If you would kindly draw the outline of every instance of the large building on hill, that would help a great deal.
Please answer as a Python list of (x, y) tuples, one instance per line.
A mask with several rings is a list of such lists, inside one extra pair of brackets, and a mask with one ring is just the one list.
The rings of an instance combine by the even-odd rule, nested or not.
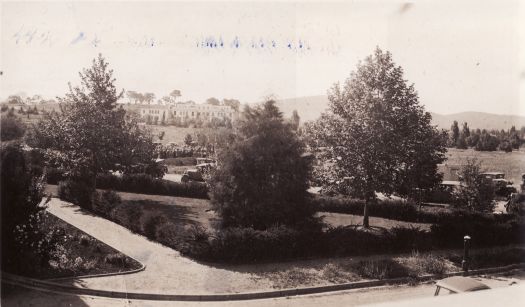
[(145, 120), (153, 122), (159, 122), (163, 120), (166, 122), (173, 121), (180, 122), (182, 123), (196, 121), (209, 122), (214, 118), (222, 120), (228, 120), (233, 121), (237, 118), (237, 113), (231, 106), (203, 104), (199, 104), (192, 102), (185, 103), (179, 103), (167, 105), (157, 104), (129, 104), (124, 107), (129, 111), (133, 111)]

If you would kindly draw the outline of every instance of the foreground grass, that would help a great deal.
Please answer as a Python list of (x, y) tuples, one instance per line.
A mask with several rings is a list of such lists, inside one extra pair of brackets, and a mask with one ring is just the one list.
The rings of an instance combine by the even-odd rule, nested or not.
[(42, 227), (42, 231), (58, 230), (60, 236), (60, 240), (57, 244), (57, 248), (53, 253), (55, 259), (49, 261), (48, 265), (43, 267), (35, 264), (30, 264), (35, 266), (32, 277), (45, 279), (50, 278), (72, 277), (83, 275), (100, 274), (122, 272), (140, 268), (140, 263), (92, 237), (75, 227), (48, 213), (45, 218)]
[[(296, 262), (260, 265), (251, 270), (256, 280), (268, 279), (272, 281), (274, 288), (279, 289), (336, 284), (361, 281), (388, 279), (402, 277), (417, 277), (429, 274), (437, 275), (461, 271), (462, 250), (440, 251), (430, 253), (422, 253), (414, 252), (410, 254), (393, 256), (351, 257), (328, 259), (320, 259)], [(472, 251), (472, 256), (470, 269), (476, 269), (502, 266), (520, 263), (525, 259), (525, 247), (508, 247), (504, 248), (481, 249)], [(247, 266), (241, 266), (239, 270), (244, 271), (250, 271)]]

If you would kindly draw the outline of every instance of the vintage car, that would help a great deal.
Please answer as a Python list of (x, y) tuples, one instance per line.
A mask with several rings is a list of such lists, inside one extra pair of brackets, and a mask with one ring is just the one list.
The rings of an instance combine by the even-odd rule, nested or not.
[(434, 295), (437, 296), (439, 295), (441, 289), (447, 290), (451, 293), (455, 294), (456, 293), (470, 292), (482, 290), (491, 289), (488, 286), (474, 279), (466, 277), (458, 276), (454, 276), (439, 280), (436, 284), (436, 289)]
[(192, 181), (204, 182), (205, 181), (203, 175), (203, 173), (198, 169), (189, 169), (185, 171), (181, 178), (181, 182), (186, 183)]
[(197, 164), (195, 169), (190, 169), (186, 170), (181, 178), (181, 182), (186, 183), (192, 181), (205, 182), (204, 174), (216, 167), (216, 161), (212, 159), (206, 158), (197, 158)]
[(516, 188), (513, 186), (513, 182), (505, 179), (505, 174), (502, 172), (486, 172), (479, 174), (484, 178), (492, 181), (494, 185), (496, 195), (502, 197), (508, 198), (513, 193), (517, 192)]

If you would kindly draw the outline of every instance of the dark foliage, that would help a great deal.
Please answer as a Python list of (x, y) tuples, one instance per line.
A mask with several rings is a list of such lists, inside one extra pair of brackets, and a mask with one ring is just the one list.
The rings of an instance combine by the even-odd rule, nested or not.
[(1, 125), (0, 130), (0, 137), (1, 141), (9, 141), (20, 138), (24, 135), (26, 128), (24, 124), (20, 120), (14, 116), (2, 116), (0, 122)]
[(18, 273), (25, 273), (40, 264), (46, 264), (49, 257), (49, 252), (53, 244), (47, 240), (44, 233), (40, 231), (41, 218), (44, 213), (45, 206), (42, 202), (45, 184), (42, 178), (34, 176), (30, 168), (30, 162), (18, 143), (2, 144), (1, 151), (1, 216), (2, 270)]
[(105, 175), (99, 175), (97, 178), (97, 188), (104, 189), (112, 189), (118, 191), (147, 194), (163, 195), (206, 199), (208, 196), (208, 189), (204, 183), (195, 182), (181, 183), (160, 179), (158, 179), (146, 174), (133, 174), (118, 176), (109, 174)]
[(109, 217), (111, 210), (122, 203), (120, 196), (114, 191), (108, 190), (99, 193), (97, 192), (95, 200), (93, 206), (93, 210), (97, 213), (105, 217)]
[(431, 234), (434, 245), (442, 247), (461, 247), (463, 236), (468, 235), (472, 237), (471, 243), (472, 247), (484, 247), (510, 244), (523, 242), (525, 239), (523, 235), (525, 230), (525, 220), (521, 217), (510, 215), (477, 214), (462, 212), (457, 212), (456, 214), (445, 219), (439, 223), (431, 226)]
[(285, 122), (274, 101), (269, 101), (264, 104), (253, 108), (246, 107), (242, 115), (243, 119), (238, 124), (239, 129), (236, 139), (229, 144), (225, 144), (219, 155), (218, 168), (212, 174), (209, 183), (212, 203), (220, 216), (224, 227), (251, 227), (262, 230), (277, 225), (287, 225), (295, 227), (311, 219), (314, 212), (306, 203), (309, 176), (311, 168), (309, 160), (302, 157), (306, 148), (293, 130), (290, 124)]
[(58, 189), (58, 197), (63, 200), (67, 201), (89, 210), (93, 209), (94, 200), (97, 196), (96, 192), (93, 190), (89, 184), (86, 184), (79, 179), (75, 180), (70, 179), (63, 181), (59, 182)]

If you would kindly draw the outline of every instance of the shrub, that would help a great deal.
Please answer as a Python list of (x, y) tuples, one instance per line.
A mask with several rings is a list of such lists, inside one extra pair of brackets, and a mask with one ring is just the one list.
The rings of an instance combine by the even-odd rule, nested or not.
[(86, 235), (81, 235), (79, 238), (79, 243), (84, 246), (89, 246), (91, 241), (90, 238)]
[(491, 179), (488, 179), (481, 175), (481, 162), (479, 162), (475, 159), (467, 159), (466, 163), (463, 167), (460, 173), (460, 180), (462, 184), (454, 194), (454, 204), (462, 208), (484, 212), (492, 213), (494, 209), (495, 205), (494, 199), (495, 195), (495, 188)]
[(66, 179), (68, 180), (59, 182), (58, 189), (58, 197), (62, 200), (70, 202), (75, 204), (81, 207), (89, 210), (93, 209), (93, 203), (97, 196), (95, 191), (92, 190), (89, 184), (86, 184), (79, 180)]
[(156, 239), (157, 230), (157, 226), (158, 227), (163, 224), (167, 221), (165, 217), (161, 215), (153, 215), (155, 216), (150, 216), (147, 220), (144, 225), (144, 232), (146, 236), (147, 237), (151, 239)]
[(420, 251), (427, 250), (431, 249), (432, 245), (430, 234), (426, 231), (420, 229), (416, 227), (394, 227), (389, 230), (388, 234), (386, 237), (387, 245), (391, 251), (395, 252), (398, 251)]
[(122, 201), (119, 195), (115, 191), (107, 190), (101, 193), (97, 193), (95, 200), (93, 204), (93, 210), (98, 213), (105, 217), (109, 217), (112, 210), (115, 206), (119, 205)]
[(417, 252), (413, 252), (411, 256), (407, 258), (401, 258), (402, 264), (411, 269), (410, 275), (419, 276), (426, 274), (444, 274), (447, 270), (447, 266), (446, 261), (443, 257), (437, 256), (430, 254), (421, 254)]
[(24, 124), (18, 119), (14, 116), (2, 116), (0, 122), (1, 125), (0, 130), (0, 137), (1, 141), (8, 141), (21, 138), (24, 134), (26, 129)]
[(329, 255), (339, 256), (354, 255), (364, 255), (382, 252), (388, 247), (384, 238), (387, 233), (379, 234), (360, 230), (349, 227), (334, 227), (336, 228), (331, 228), (326, 231), (323, 236), (323, 240), (326, 245), (325, 249)]
[(359, 261), (354, 267), (358, 274), (366, 278), (377, 279), (381, 280), (391, 278), (404, 277), (409, 275), (409, 272), (407, 268), (394, 261), (390, 259), (382, 259), (380, 260), (371, 260)]
[(300, 232), (284, 226), (268, 228), (267, 230), (256, 230), (252, 228), (229, 228), (219, 231), (215, 239), (211, 241), (210, 253), (214, 260), (237, 263), (257, 262), (275, 260), (290, 259), (300, 255), (304, 250), (301, 243)]
[(134, 232), (138, 233), (142, 233), (143, 229), (142, 228), (142, 220), (143, 210), (139, 206), (135, 206), (123, 204), (115, 206), (111, 211), (109, 215), (109, 218), (119, 224), (129, 229)]
[(113, 254), (106, 255), (104, 259), (105, 262), (110, 264), (117, 265), (122, 267), (126, 267), (127, 265), (127, 258), (124, 254), (118, 253), (111, 253)]
[(175, 249), (180, 251), (182, 248), (182, 244), (184, 244), (183, 235), (185, 231), (183, 227), (170, 222), (161, 224), (156, 228), (156, 232), (155, 236), (157, 241), (167, 246)]
[(59, 184), (60, 181), (65, 181), (66, 179), (63, 172), (55, 168), (52, 168), (48, 167), (45, 172), (46, 176), (47, 183), (50, 184)]
[(484, 247), (524, 242), (525, 238), (521, 235), (525, 229), (525, 223), (523, 218), (511, 215), (502, 215), (486, 214), (458, 211), (456, 215), (450, 216), (439, 223), (431, 226), (431, 233), (433, 244), (442, 247), (461, 247), (463, 244), (463, 236), (468, 235), (472, 238), (471, 243), (473, 247)]

